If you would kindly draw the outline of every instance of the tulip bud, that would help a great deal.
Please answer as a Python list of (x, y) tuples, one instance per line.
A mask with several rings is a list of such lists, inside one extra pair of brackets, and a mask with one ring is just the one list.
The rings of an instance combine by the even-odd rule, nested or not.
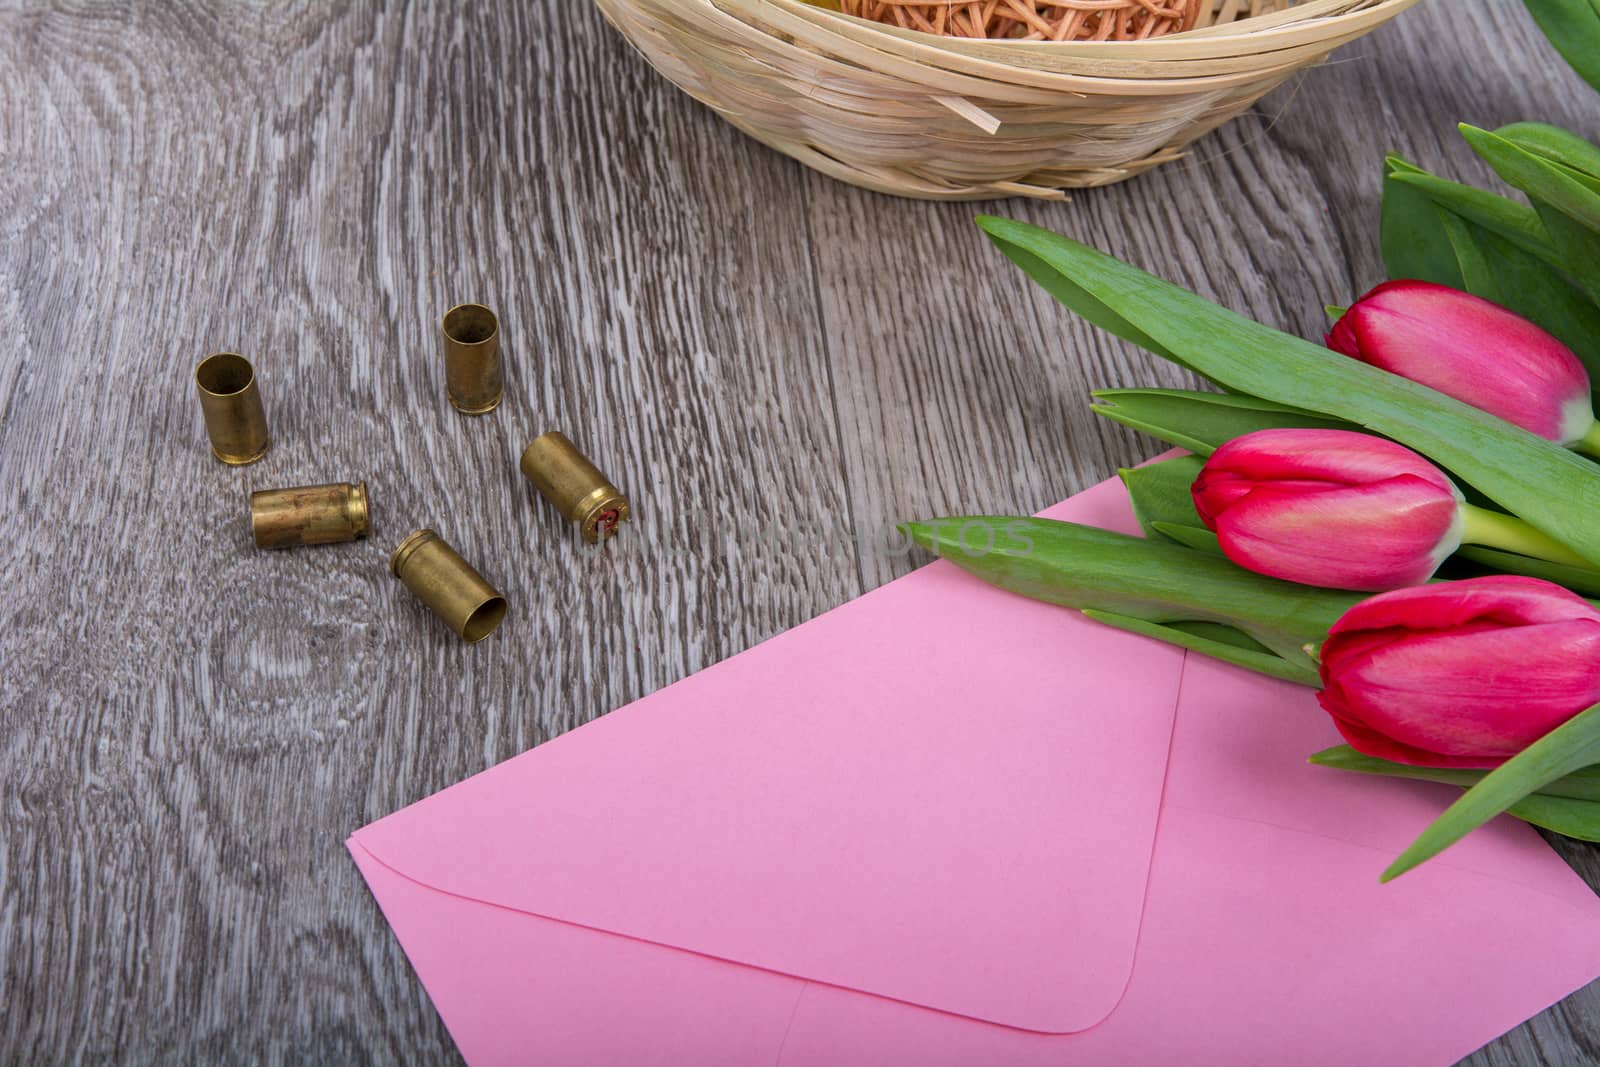
[(1600, 700), (1600, 611), (1563, 587), (1539, 579), (1496, 575), (1388, 592), (1358, 603), (1338, 620), (1321, 650), (1322, 703), (1351, 747), (1367, 755), (1415, 766), (1492, 768)]
[(1583, 365), (1569, 348), (1539, 327), (1500, 306), (1464, 292), (1428, 282), (1405, 280), (1382, 283), (1344, 312), (1325, 339), (1334, 350), (1426, 386), (1567, 447), (1600, 448), (1600, 433), (1592, 406), (1589, 377)]
[(1393, 589), (1426, 581), (1463, 540), (1462, 496), (1448, 477), (1421, 456), (1392, 441), (1351, 431), (1320, 429), (1266, 429), (1226, 442), (1209, 458), (1191, 487), (1195, 508), (1230, 560), (1258, 573), (1310, 585), (1369, 591)]

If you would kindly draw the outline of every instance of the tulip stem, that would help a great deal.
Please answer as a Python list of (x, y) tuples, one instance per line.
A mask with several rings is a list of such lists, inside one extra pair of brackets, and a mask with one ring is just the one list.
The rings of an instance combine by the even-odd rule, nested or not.
[(1551, 562), (1594, 570), (1596, 564), (1519, 518), (1462, 503), (1461, 508), (1464, 521), (1462, 543), (1481, 545)]
[(1596, 421), (1584, 436), (1572, 446), (1575, 450), (1600, 459), (1600, 421)]

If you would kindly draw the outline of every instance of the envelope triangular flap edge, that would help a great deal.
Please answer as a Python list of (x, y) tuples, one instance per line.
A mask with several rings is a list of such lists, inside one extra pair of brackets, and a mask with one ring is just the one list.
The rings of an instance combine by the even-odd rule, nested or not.
[[(353, 841), (393, 871), (442, 893), (1022, 1030), (1070, 1034), (1096, 1025), (1114, 1010), (1132, 973), (1183, 666), (1179, 650), (1092, 624), (1075, 613), (1000, 593), (942, 562), (923, 569), (358, 831)], [(1045, 514), (1126, 529), (1131, 520), (1119, 488), (1108, 483)]]

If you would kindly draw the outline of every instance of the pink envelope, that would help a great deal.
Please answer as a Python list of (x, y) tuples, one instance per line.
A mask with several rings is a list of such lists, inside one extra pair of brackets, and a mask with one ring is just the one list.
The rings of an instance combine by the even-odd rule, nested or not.
[[(1378, 872), (1453, 796), (1448, 787), (1353, 776), (1306, 765), (1305, 756), (1340, 740), (1308, 692), (993, 589), (945, 563), (935, 563), (737, 656), (355, 832), (348, 847), (469, 1064), (926, 1065), (1450, 1063), (1600, 975), (1600, 901), (1527, 826), (1503, 818), (1394, 884), (1379, 886)], [(1044, 514), (1133, 530), (1120, 484), (1099, 485)]]

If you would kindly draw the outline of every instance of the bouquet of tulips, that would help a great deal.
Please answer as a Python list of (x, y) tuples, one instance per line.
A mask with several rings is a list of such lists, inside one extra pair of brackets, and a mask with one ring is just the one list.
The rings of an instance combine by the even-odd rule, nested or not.
[[(1600, 371), (1600, 148), (1555, 127), (1523, 124), (1493, 132), (1464, 127), (1466, 138), (1528, 202), (1450, 182), (1390, 157), (1381, 236), (1391, 280), (1342, 309), (1322, 345), (1280, 333), (1062, 236), (1004, 218), (978, 220), (1000, 249), (1060, 301), (1098, 325), (1212, 381), (1222, 392), (1132, 388), (1096, 391), (1095, 411), (1184, 449), (1189, 454), (1121, 472), (1144, 538), (1061, 522), (1006, 516), (968, 516), (907, 525), (912, 539), (992, 583), (1025, 595), (1079, 609), (1097, 620), (1315, 688), (1347, 744), (1310, 756), (1313, 762), (1344, 770), (1435, 780), (1463, 787), (1464, 793), (1383, 874), (1385, 881), (1416, 866), (1502, 811), (1569, 837), (1600, 841), (1600, 610), (1584, 596), (1600, 596), (1600, 463), (1591, 381)], [(974, 522), (1006, 533), (969, 550)]]

